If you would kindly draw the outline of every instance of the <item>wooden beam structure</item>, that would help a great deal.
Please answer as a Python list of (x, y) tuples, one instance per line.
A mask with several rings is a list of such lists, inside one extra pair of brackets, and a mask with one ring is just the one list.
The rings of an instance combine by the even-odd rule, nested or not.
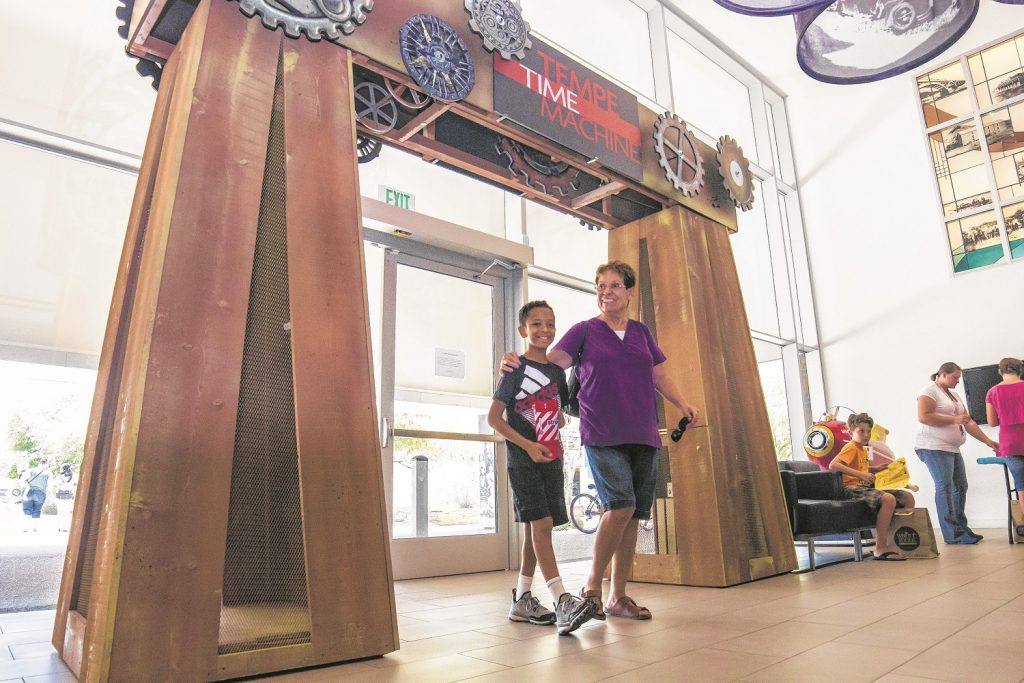
[(231, 2), (205, 2), (200, 5), (166, 66), (141, 170), (107, 329), (54, 634), (54, 644), (79, 680), (215, 680), (380, 655), (399, 648), (372, 375), (352, 101), (351, 53), (335, 46), (289, 40), (242, 16)]
[[(609, 234), (609, 256), (637, 265), (640, 295), (634, 298), (632, 315), (650, 325), (669, 360), (668, 367), (684, 396), (700, 410), (701, 418), (678, 443), (669, 442), (660, 455), (667, 466), (659, 473), (657, 535), (665, 540), (654, 554), (636, 554), (632, 578), (637, 581), (723, 587), (786, 572), (798, 567), (755, 357), (728, 234), (723, 226), (677, 206), (622, 227)], [(681, 417), (670, 404), (665, 403), (665, 421), (671, 430)]]

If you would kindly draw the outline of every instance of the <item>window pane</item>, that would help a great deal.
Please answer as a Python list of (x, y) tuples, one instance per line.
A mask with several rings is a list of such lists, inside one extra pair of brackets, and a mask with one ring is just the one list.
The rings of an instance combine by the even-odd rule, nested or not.
[(976, 125), (971, 121), (966, 121), (934, 132), (929, 135), (934, 167), (945, 216), (993, 203)]
[(730, 74), (677, 35), (668, 32), (668, 49), (673, 87), (675, 111), (687, 122), (714, 139), (727, 134), (736, 139), (742, 148), (746, 157), (757, 162), (757, 157), (748, 87)]
[[(395, 382), (397, 389), (490, 398), (493, 390), (494, 366), (492, 288), (487, 285), (399, 264), (397, 287)], [(431, 425), (417, 428), (451, 430), (448, 425)], [(470, 320), (476, 324), (465, 325)], [(478, 433), (475, 427), (470, 432)]]
[(960, 61), (931, 72), (918, 78), (918, 87), (927, 128), (970, 113), (972, 109), (963, 72), (962, 65)]
[(402, 437), (396, 437), (394, 441), (393, 514), (393, 538), (433, 537), (495, 533), (496, 482), (493, 443)]
[(1019, 259), (1024, 258), (1024, 203), (1017, 203), (1003, 209), (1004, 220), (1011, 252), (1011, 259)]
[(1024, 92), (1024, 36), (1018, 36), (979, 53), (969, 59), (970, 67), (979, 103), (982, 108), (1018, 96)]
[(772, 432), (777, 460), (792, 460), (792, 443), (788, 410), (787, 390), (781, 348), (775, 345), (759, 340), (753, 341), (765, 403)]
[(1015, 105), (999, 109), (982, 116), (982, 122), (988, 148), (992, 161), (996, 184), (1000, 200), (1005, 200), (1024, 195), (1024, 102)]
[[(776, 336), (780, 336), (776, 291), (764, 202), (756, 201), (751, 212), (737, 212), (738, 231), (730, 236), (731, 243), (750, 329)], [(758, 186), (754, 191), (759, 196), (763, 196)]]
[(531, 29), (637, 92), (654, 99), (654, 81), (647, 12), (628, 0), (560, 0), (553, 2), (546, 0), (522, 0), (523, 15)]
[(0, 43), (0, 88), (0, 117), (127, 152), (141, 154), (152, 114), (155, 95), (150, 79), (139, 76), (135, 70), (135, 60), (125, 55), (125, 41), (117, 35), (118, 20), (113, 16), (118, 3), (108, 0), (104, 2), (59, 2), (59, 9), (46, 2), (3, 3), (4, 38)]
[(101, 346), (135, 183), (135, 176), (0, 141), (0, 168), (8, 169), (0, 188), (0, 203), (6, 228), (0, 235), (0, 342), (97, 354)]
[(590, 230), (583, 226), (578, 219), (535, 202), (526, 202), (526, 226), (529, 243), (534, 249), (535, 265), (593, 282), (596, 266), (607, 261), (608, 247), (608, 235), (604, 229)]
[(399, 190), (413, 195), (416, 212), (505, 238), (505, 191), (436, 164), (428, 164), (417, 157), (384, 145), (379, 158), (367, 163), (358, 165), (361, 193), (372, 198), (379, 198), (379, 188), (383, 186)]
[(947, 222), (947, 229), (954, 268), (954, 272), (962, 272), (1000, 262), (1005, 258), (995, 211), (986, 211), (981, 213), (961, 219)]

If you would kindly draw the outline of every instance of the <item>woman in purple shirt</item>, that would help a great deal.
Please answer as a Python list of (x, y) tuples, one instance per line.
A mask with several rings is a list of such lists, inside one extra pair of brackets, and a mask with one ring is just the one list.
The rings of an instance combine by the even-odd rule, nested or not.
[[(1018, 495), (1023, 519), (1024, 517), (1024, 497), (1020, 493), (1024, 488), (1024, 382), (1021, 377), (1024, 365), (1020, 359), (1009, 357), (1001, 360), (998, 366), (998, 371), (1002, 377), (1002, 382), (992, 387), (986, 395), (986, 411), (988, 425), (999, 427), (999, 448), (997, 455), (1005, 458), (1007, 467), (1011, 472)], [(1024, 524), (1017, 526), (1017, 535), (1024, 538)]]
[[(666, 359), (646, 325), (629, 318), (629, 307), (637, 280), (633, 268), (618, 260), (597, 267), (595, 284), (600, 315), (573, 326), (548, 353), (548, 360), (566, 369), (571, 365), (582, 343), (583, 349), (577, 373), (579, 379), (580, 433), (599, 496), (605, 508), (596, 536), (592, 566), (581, 596), (594, 602), (595, 618), (603, 621), (605, 614), (636, 619), (650, 619), (652, 614), (626, 595), (626, 582), (633, 565), (639, 520), (650, 516), (657, 476), (657, 449), (661, 447), (655, 390), (678, 409), (679, 417), (697, 418), (697, 410), (682, 397), (665, 367)], [(602, 607), (602, 580), (609, 561), (611, 565), (611, 593)], [(506, 354), (502, 361), (503, 371), (518, 364), (517, 354)]]

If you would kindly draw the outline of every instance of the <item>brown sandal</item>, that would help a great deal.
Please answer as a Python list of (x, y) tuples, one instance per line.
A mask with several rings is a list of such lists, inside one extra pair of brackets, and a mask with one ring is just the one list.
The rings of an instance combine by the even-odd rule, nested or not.
[(593, 614), (592, 618), (600, 621), (604, 621), (606, 617), (602, 603), (602, 594), (600, 590), (593, 590), (589, 591), (584, 587), (580, 593), (580, 597), (589, 601), (593, 607)]
[(638, 606), (635, 601), (627, 596), (623, 596), (614, 603), (610, 603), (604, 606), (605, 612), (611, 616), (641, 620), (648, 620), (652, 618), (652, 614), (648, 608), (642, 606)]

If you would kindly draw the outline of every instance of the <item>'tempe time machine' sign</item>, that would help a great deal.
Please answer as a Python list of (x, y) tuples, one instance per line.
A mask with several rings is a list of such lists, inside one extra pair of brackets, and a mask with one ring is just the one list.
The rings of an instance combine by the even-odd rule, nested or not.
[(494, 108), (496, 112), (575, 151), (597, 160), (603, 165), (636, 180), (642, 180), (641, 141), (636, 97), (595, 72), (579, 64), (533, 36), (533, 45), (522, 60), (505, 60), (496, 52), (494, 56)]

